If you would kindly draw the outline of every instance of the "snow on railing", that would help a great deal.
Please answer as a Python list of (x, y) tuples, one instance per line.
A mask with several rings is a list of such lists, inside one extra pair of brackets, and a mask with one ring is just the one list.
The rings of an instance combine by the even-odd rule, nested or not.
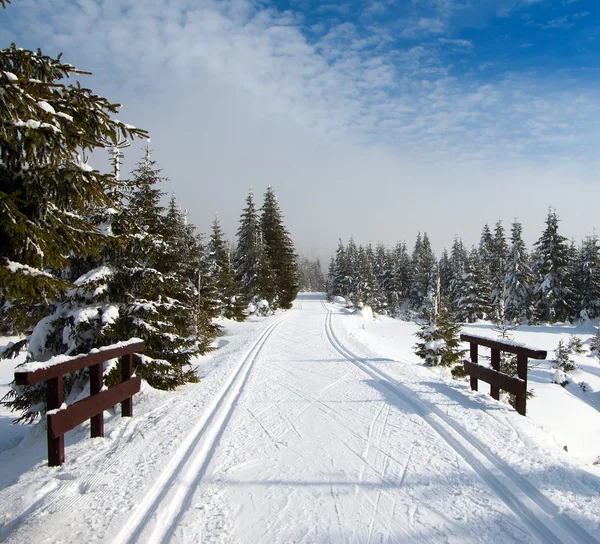
[[(547, 351), (538, 350), (510, 340), (502, 340), (473, 335), (461, 334), (461, 341), (470, 343), (470, 361), (463, 361), (465, 372), (470, 375), (470, 385), (472, 390), (478, 391), (478, 379), (490, 384), (490, 394), (494, 399), (499, 400), (500, 389), (516, 395), (516, 409), (520, 415), (526, 416), (527, 380), (527, 368), (528, 358), (539, 360), (546, 359)], [(517, 354), (517, 378), (500, 371), (500, 355), (502, 351)], [(487, 347), (491, 349), (491, 369), (478, 364), (478, 346)]]
[[(144, 342), (138, 339), (131, 340), (92, 350), (87, 355), (71, 356), (60, 355), (41, 363), (27, 363), (15, 368), (15, 384), (20, 385), (32, 385), (42, 382), (46, 382), (47, 394), (47, 415), (48, 466), (61, 466), (65, 459), (64, 444), (64, 434), (85, 421), (89, 419), (91, 423), (91, 437), (104, 437), (104, 411), (121, 402), (121, 417), (132, 417), (133, 407), (133, 395), (139, 391), (141, 386), (141, 377), (133, 377), (133, 354), (142, 351), (145, 347)], [(80, 370), (86, 368), (90, 368), (90, 396), (68, 406), (64, 404), (63, 375)], [(121, 363), (121, 382), (107, 390), (103, 385), (103, 362), (120, 357)]]

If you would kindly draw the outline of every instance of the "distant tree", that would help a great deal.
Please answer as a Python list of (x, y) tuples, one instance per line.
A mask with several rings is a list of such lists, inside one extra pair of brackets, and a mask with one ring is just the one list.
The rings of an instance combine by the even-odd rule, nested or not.
[(275, 289), (275, 304), (285, 309), (291, 308), (293, 302), (297, 295), (299, 282), (295, 248), (290, 234), (283, 222), (283, 218), (279, 204), (272, 187), (268, 187), (264, 197), (264, 201), (261, 210), (260, 224), (264, 245), (264, 250), (268, 258), (272, 272)]
[(600, 249), (598, 245), (598, 238), (595, 234), (585, 238), (582, 244), (577, 262), (575, 274), (575, 290), (578, 296), (577, 304), (578, 316), (583, 319), (593, 319), (600, 316)]
[(506, 262), (506, 269), (504, 281), (505, 289), (505, 311), (507, 319), (516, 322), (520, 322), (530, 316), (530, 309), (531, 287), (533, 278), (529, 262), (529, 256), (524, 242), (522, 238), (522, 224), (516, 220), (513, 223), (511, 231), (511, 244), (508, 250)]
[(245, 306), (239, 295), (235, 274), (232, 252), (225, 238), (217, 216), (215, 215), (212, 226), (211, 233), (206, 249), (206, 257), (208, 265), (207, 273), (213, 280), (215, 286), (219, 309), (219, 315), (240, 321), (244, 320), (245, 316), (243, 312)]
[(261, 233), (258, 213), (254, 201), (254, 196), (251, 189), (245, 202), (246, 206), (242, 212), (240, 220), (240, 224), (237, 233), (237, 246), (235, 254), (235, 272), (241, 295), (247, 304), (253, 302), (259, 294), (257, 285), (259, 268), (260, 263), (259, 258), (259, 248)]
[(302, 257), (298, 259), (299, 282), (299, 290), (307, 292), (321, 292), (325, 291), (325, 280), (321, 266), (320, 260), (317, 258), (314, 262), (306, 257)]
[(415, 335), (419, 340), (415, 346), (415, 354), (424, 360), (427, 366), (439, 366), (454, 367), (460, 364), (466, 350), (461, 349), (460, 336), (461, 326), (453, 320), (446, 301), (441, 297), (439, 275), (436, 279), (436, 288), (431, 307), (424, 309), (422, 323), (420, 329)]
[(538, 241), (534, 244), (536, 248), (535, 259), (535, 282), (533, 290), (535, 307), (535, 316), (539, 321), (552, 322), (562, 322), (567, 320), (574, 314), (569, 302), (572, 298), (572, 266), (567, 239), (558, 232), (558, 217), (555, 211), (551, 209), (546, 219), (546, 228)]
[(490, 313), (489, 300), (488, 296), (490, 291), (486, 276), (484, 274), (477, 250), (473, 247), (468, 259), (461, 287), (462, 295), (457, 304), (457, 315), (461, 321), (472, 322), (482, 319)]

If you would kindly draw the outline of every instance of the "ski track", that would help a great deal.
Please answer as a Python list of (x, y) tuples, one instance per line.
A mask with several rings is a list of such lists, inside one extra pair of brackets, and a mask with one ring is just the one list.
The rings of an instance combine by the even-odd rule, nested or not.
[[(276, 328), (287, 316), (283, 316), (267, 327), (248, 351), (221, 390), (183, 443), (177, 450), (164, 470), (139, 504), (133, 511), (130, 518), (111, 542), (115, 544), (135, 542), (154, 543), (167, 541), (172, 537), (180, 519), (189, 505), (194, 492), (198, 486), (241, 394), (256, 359), (270, 336)], [(148, 525), (153, 526), (150, 536), (145, 534)]]
[(332, 322), (333, 312), (322, 302), (323, 307), (326, 311), (325, 326), (327, 337), (336, 351), (372, 378), (378, 381), (395, 396), (422, 418), (477, 474), (489, 488), (505, 503), (542, 542), (561, 544), (572, 542), (591, 544), (600, 543), (573, 519), (563, 512), (551, 501), (510, 466), (490, 453), (482, 442), (432, 404), (418, 399), (412, 391), (385, 372), (379, 369), (364, 358), (353, 353), (341, 342), (335, 332)]

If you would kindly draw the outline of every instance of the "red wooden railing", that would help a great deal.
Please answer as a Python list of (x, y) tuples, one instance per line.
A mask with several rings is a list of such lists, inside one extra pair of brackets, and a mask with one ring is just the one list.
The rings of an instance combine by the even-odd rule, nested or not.
[[(464, 369), (470, 376), (470, 385), (472, 390), (478, 391), (478, 379), (491, 384), (490, 393), (494, 399), (499, 400), (499, 393), (501, 389), (514, 394), (516, 398), (516, 409), (520, 415), (526, 416), (527, 380), (527, 370), (528, 358), (537, 359), (546, 359), (547, 352), (519, 346), (500, 340), (494, 340), (473, 335), (461, 334), (460, 340), (470, 343), (470, 361), (464, 361)], [(500, 372), (500, 351), (517, 354), (517, 378)], [(488, 347), (491, 351), (491, 369), (478, 364), (478, 346)]]
[[(45, 381), (47, 386), (47, 420), (48, 466), (61, 466), (65, 459), (64, 446), (64, 434), (90, 418), (91, 424), (91, 437), (104, 437), (104, 425), (103, 412), (121, 402), (121, 417), (133, 417), (133, 395), (140, 391), (141, 377), (133, 377), (133, 354), (144, 350), (143, 340), (106, 347), (88, 354), (74, 357), (64, 362), (53, 364), (51, 359), (38, 369), (15, 371), (15, 384), (20, 385), (31, 385)], [(90, 396), (67, 407), (63, 407), (64, 398), (63, 391), (63, 375), (80, 370), (86, 368), (90, 368)], [(121, 361), (121, 383), (103, 391), (103, 362), (118, 357)]]

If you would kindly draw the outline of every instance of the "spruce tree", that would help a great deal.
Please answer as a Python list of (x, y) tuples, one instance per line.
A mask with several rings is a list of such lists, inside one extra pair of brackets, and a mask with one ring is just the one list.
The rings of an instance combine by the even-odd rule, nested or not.
[(548, 322), (564, 322), (572, 316), (573, 310), (569, 303), (572, 298), (572, 266), (567, 239), (558, 232), (558, 217), (555, 211), (551, 209), (546, 219), (546, 228), (538, 241), (534, 244), (536, 248), (535, 259), (535, 272), (536, 278), (533, 290), (535, 307), (535, 315), (538, 320)]
[(208, 264), (208, 274), (212, 279), (216, 289), (216, 295), (218, 300), (219, 314), (227, 318), (235, 319), (239, 321), (244, 320), (243, 305), (239, 301), (241, 300), (238, 291), (231, 251), (225, 237), (216, 214), (212, 226), (211, 234), (206, 249), (206, 257)]
[[(61, 275), (72, 256), (98, 255), (104, 243), (103, 235), (89, 219), (91, 210), (113, 207), (110, 188), (117, 185), (112, 175), (100, 173), (87, 163), (84, 157), (96, 149), (103, 147), (107, 141), (115, 143), (121, 139), (145, 136), (145, 132), (112, 119), (119, 107), (76, 83), (67, 85), (69, 78), (89, 74), (55, 58), (13, 46), (0, 50), (0, 206), (0, 313), (4, 313), (4, 326), (27, 330), (42, 316), (50, 312), (51, 302), (64, 294), (71, 284)], [(13, 321), (14, 316), (20, 317), (18, 323)]]
[(600, 249), (598, 245), (598, 236), (594, 235), (586, 237), (582, 244), (577, 265), (575, 278), (576, 284), (576, 291), (578, 295), (577, 307), (579, 312), (579, 317), (585, 319), (593, 319), (600, 316)]
[(508, 250), (504, 283), (505, 287), (505, 310), (506, 318), (514, 322), (521, 322), (525, 319), (529, 318), (531, 313), (530, 309), (531, 287), (533, 278), (529, 262), (529, 257), (526, 246), (522, 238), (522, 224), (516, 220), (512, 223), (511, 234), (511, 244)]
[(431, 307), (423, 309), (423, 318), (420, 330), (414, 335), (420, 340), (415, 346), (415, 354), (424, 360), (426, 365), (435, 366), (456, 367), (460, 365), (466, 350), (461, 349), (460, 336), (461, 326), (453, 320), (447, 302), (441, 294), (439, 275), (435, 278), (436, 288)]
[(258, 213), (254, 201), (253, 191), (250, 189), (246, 202), (246, 206), (242, 212), (240, 223), (237, 233), (237, 245), (235, 255), (235, 273), (240, 292), (246, 304), (254, 302), (258, 296), (258, 284), (260, 241), (260, 229)]
[(290, 235), (283, 223), (283, 218), (280, 207), (272, 187), (268, 187), (264, 197), (260, 220), (260, 228), (262, 235), (263, 248), (272, 274), (275, 290), (274, 305), (286, 309), (291, 308), (292, 304), (298, 293), (298, 274), (296, 256), (294, 246)]
[(490, 291), (486, 276), (484, 274), (477, 250), (473, 248), (469, 256), (461, 287), (462, 291), (457, 307), (457, 315), (461, 321), (472, 322), (482, 319), (490, 314), (489, 300), (488, 295)]

